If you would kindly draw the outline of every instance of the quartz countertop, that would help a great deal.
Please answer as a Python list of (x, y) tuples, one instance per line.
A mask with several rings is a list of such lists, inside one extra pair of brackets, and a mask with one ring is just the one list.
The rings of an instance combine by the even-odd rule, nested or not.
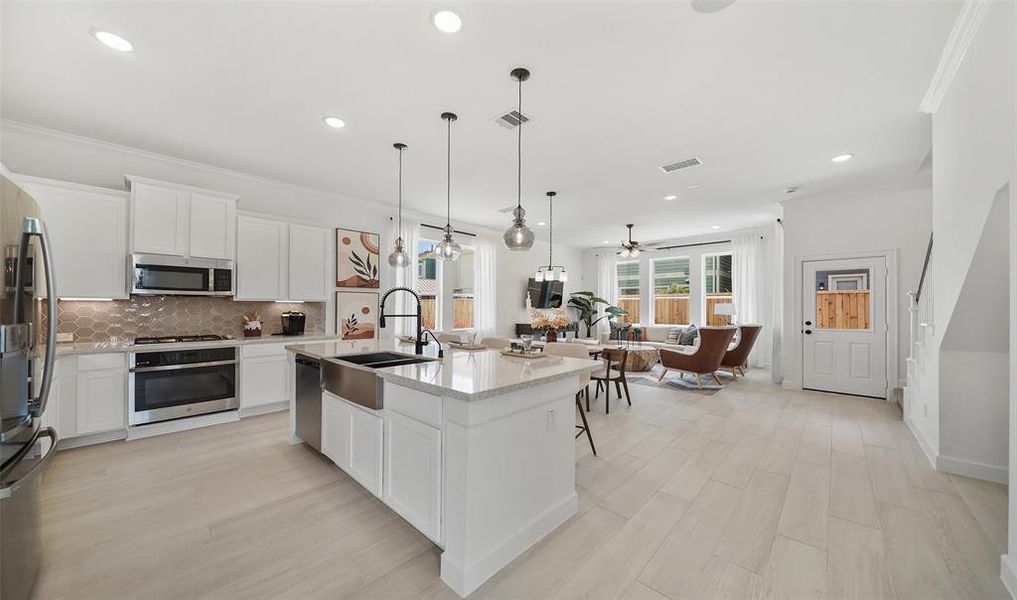
[[(599, 369), (601, 363), (591, 360), (553, 356), (538, 358), (526, 358), (506, 356), (495, 350), (470, 351), (446, 347), (444, 358), (437, 361), (383, 368), (374, 370), (381, 378), (392, 383), (434, 394), (466, 400), (480, 400)], [(333, 341), (324, 343), (296, 344), (285, 347), (291, 352), (322, 360), (340, 357), (344, 355), (378, 351), (391, 351), (413, 354), (414, 344), (391, 340), (350, 342)], [(437, 353), (437, 344), (425, 345), (424, 355), (434, 358)]]
[[(212, 341), (134, 345), (130, 340), (118, 341), (57, 343), (56, 348), (56, 356), (104, 353), (122, 353), (183, 350), (194, 348), (223, 347), (257, 344), (276, 343), (286, 343), (296, 341), (316, 341), (339, 340), (337, 335), (317, 334), (312, 333), (298, 336), (268, 336)], [(35, 351), (35, 355), (42, 355), (45, 351), (45, 345), (39, 345)]]

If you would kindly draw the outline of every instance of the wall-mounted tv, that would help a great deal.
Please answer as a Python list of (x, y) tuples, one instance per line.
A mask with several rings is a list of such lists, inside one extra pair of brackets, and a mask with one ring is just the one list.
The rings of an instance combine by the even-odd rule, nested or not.
[(558, 281), (546, 281), (538, 282), (534, 279), (530, 278), (528, 283), (527, 292), (531, 307), (536, 308), (555, 308), (562, 307), (564, 282)]

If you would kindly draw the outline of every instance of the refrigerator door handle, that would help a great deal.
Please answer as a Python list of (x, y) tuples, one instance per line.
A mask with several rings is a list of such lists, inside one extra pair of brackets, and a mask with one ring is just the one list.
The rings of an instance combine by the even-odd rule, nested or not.
[(41, 468), (51, 460), (56, 451), (57, 442), (59, 441), (55, 429), (51, 427), (47, 427), (39, 432), (30, 444), (27, 444), (21, 454), (14, 462), (20, 462), (32, 449), (39, 438), (48, 437), (52, 440), (51, 446), (45, 455), (26, 473), (19, 479), (8, 484), (7, 486), (0, 488), (0, 501), (12, 496), (22, 485), (28, 481), (36, 474), (41, 471)]
[(37, 218), (24, 218), (22, 225), (22, 235), (19, 252), (16, 280), (15, 309), (15, 319), (20, 319), (22, 315), (21, 303), (24, 292), (24, 272), (27, 267), (26, 257), (31, 237), (39, 237), (45, 274), (47, 293), (47, 324), (46, 347), (39, 396), (29, 402), (31, 415), (38, 417), (44, 413), (47, 404), (52, 381), (55, 359), (57, 324), (57, 299), (54, 268), (48, 233), (44, 222)]

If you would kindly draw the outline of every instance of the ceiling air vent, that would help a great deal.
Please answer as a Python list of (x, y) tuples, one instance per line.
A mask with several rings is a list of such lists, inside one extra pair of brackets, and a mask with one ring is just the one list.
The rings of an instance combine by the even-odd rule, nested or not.
[(671, 173), (683, 169), (695, 166), (698, 166), (703, 164), (699, 157), (694, 157), (684, 160), (663, 165), (659, 167), (664, 173)]
[(530, 121), (529, 117), (515, 110), (512, 110), (494, 119), (497, 124), (507, 129), (512, 129), (516, 127), (521, 123), (526, 123)]

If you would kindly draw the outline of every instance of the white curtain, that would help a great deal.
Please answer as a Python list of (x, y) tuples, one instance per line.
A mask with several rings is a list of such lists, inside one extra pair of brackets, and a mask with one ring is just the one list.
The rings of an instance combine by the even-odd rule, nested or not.
[(768, 264), (767, 247), (766, 241), (759, 233), (732, 240), (732, 261), (734, 301), (736, 322), (743, 324), (756, 324), (763, 325), (748, 360), (749, 367), (764, 367), (771, 364), (772, 329), (771, 298), (770, 284), (772, 277)]
[[(402, 268), (395, 269), (395, 287), (406, 287), (416, 291), (418, 278), (417, 261), (417, 249), (420, 238), (420, 223), (412, 219), (404, 218), (402, 232), (405, 250), (409, 258), (409, 265)], [(399, 314), (410, 314), (417, 310), (409, 294), (398, 293), (389, 300), (391, 306), (386, 310)], [(400, 318), (391, 320), (395, 336), (416, 336), (415, 323), (412, 319)], [(393, 246), (395, 238), (399, 235), (398, 228), (398, 221), (394, 220), (392, 229), (393, 233), (391, 238)]]
[(771, 378), (774, 383), (783, 383), (783, 359), (782, 350), (784, 315), (784, 233), (782, 223), (778, 222), (774, 225), (770, 247), (771, 293)]
[(501, 241), (488, 234), (482, 233), (477, 235), (474, 248), (475, 253), (474, 258), (474, 328), (478, 331), (479, 337), (498, 335), (496, 277), (497, 279), (497, 243)]
[[(616, 257), (614, 252), (604, 251), (597, 255), (597, 266), (598, 270), (597, 285), (597, 295), (606, 300), (612, 305), (616, 305), (617, 300), (616, 293), (617, 284)], [(609, 319), (603, 319), (597, 324), (597, 333), (610, 333)], [(603, 312), (599, 312), (598, 317), (602, 316)]]

